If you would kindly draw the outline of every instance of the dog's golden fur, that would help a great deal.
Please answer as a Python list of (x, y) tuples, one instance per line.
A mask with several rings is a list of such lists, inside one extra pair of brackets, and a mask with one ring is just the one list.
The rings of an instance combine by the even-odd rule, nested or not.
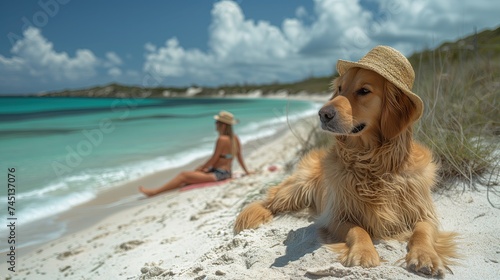
[(270, 188), (264, 200), (251, 203), (239, 214), (234, 227), (236, 233), (248, 228), (257, 228), (260, 224), (270, 221), (274, 215), (308, 208), (315, 215), (320, 237), (326, 246), (340, 254), (340, 262), (346, 266), (374, 267), (380, 264), (380, 259), (371, 239), (389, 239), (408, 240), (408, 252), (405, 259), (408, 268), (418, 273), (441, 276), (457, 256), (454, 234), (439, 231), (435, 208), (432, 201), (431, 192), (436, 180), (436, 166), (428, 149), (412, 140), (412, 124), (418, 117), (414, 105), (409, 98), (396, 87), (375, 72), (354, 67), (333, 82), (334, 94), (320, 111), (321, 127), (335, 135), (336, 141), (330, 148), (312, 151), (302, 159), (293, 174), (277, 186)]

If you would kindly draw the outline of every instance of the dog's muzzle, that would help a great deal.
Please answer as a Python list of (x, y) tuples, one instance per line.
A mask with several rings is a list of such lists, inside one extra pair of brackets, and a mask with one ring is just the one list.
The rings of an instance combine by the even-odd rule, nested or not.
[(356, 134), (362, 131), (366, 127), (366, 123), (361, 123), (353, 127), (344, 127), (340, 125), (336, 110), (330, 106), (325, 106), (319, 110), (318, 114), (321, 122), (321, 126), (323, 130), (329, 131), (334, 133), (347, 134)]
[(332, 107), (328, 106), (329, 107), (325, 107), (321, 108), (319, 112), (318, 112), (322, 126), (323, 127), (327, 127), (329, 122), (332, 121), (336, 114), (336, 112)]

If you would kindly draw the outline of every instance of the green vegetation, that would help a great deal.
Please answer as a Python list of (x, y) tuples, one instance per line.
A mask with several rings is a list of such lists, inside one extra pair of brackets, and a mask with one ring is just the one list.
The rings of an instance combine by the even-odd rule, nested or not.
[[(324, 93), (328, 92), (332, 77), (312, 77), (302, 81), (291, 83), (276, 83), (261, 85), (253, 84), (237, 85), (225, 85), (218, 87), (203, 87), (199, 89), (202, 91), (196, 94), (197, 97), (219, 96), (222, 91), (226, 97), (237, 94), (247, 94), (253, 92), (260, 91), (263, 96), (285, 91), (289, 94), (293, 95), (301, 92), (316, 93)], [(169, 87), (144, 88), (136, 86), (127, 86), (114, 83), (108, 85), (78, 90), (67, 90), (56, 92), (45, 93), (44, 96), (88, 97), (136, 98), (141, 97), (161, 98), (166, 97), (184, 96), (189, 88)], [(194, 84), (192, 87), (197, 88)]]
[(430, 147), (441, 164), (442, 186), (448, 181), (457, 179), (472, 182), (476, 179), (483, 178), (492, 172), (498, 174), (499, 154), (500, 117), (498, 103), (500, 96), (500, 45), (492, 43), (498, 41), (500, 37), (500, 28), (495, 31), (488, 31), (462, 39), (454, 43), (445, 43), (435, 50), (414, 54), (410, 59), (415, 68), (417, 78), (413, 90), (420, 95), (425, 103), (426, 111), (417, 127), (416, 133), (417, 139)]

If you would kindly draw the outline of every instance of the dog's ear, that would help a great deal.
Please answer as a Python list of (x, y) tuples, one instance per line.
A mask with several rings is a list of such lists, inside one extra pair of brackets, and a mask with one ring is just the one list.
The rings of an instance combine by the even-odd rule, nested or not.
[(382, 136), (386, 139), (391, 139), (397, 136), (412, 124), (416, 113), (416, 107), (409, 97), (391, 83), (386, 81), (384, 103), (382, 110), (381, 121), (380, 127), (381, 127)]

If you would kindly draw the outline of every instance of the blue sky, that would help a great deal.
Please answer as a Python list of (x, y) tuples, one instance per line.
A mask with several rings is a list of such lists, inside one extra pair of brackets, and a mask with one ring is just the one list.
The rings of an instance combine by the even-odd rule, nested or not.
[(448, 0), (264, 0), (212, 1), (206, 0), (144, 0), (140, 1), (54, 0), (0, 1), (0, 94), (34, 93), (72, 88), (82, 88), (115, 82), (143, 86), (214, 86), (223, 84), (284, 82), (300, 80), (312, 76), (332, 75), (337, 58), (356, 60), (377, 44), (390, 45), (407, 54), (470, 34), (476, 27), (479, 31), (499, 27), (500, 6), (489, 0), (460, 1)]

